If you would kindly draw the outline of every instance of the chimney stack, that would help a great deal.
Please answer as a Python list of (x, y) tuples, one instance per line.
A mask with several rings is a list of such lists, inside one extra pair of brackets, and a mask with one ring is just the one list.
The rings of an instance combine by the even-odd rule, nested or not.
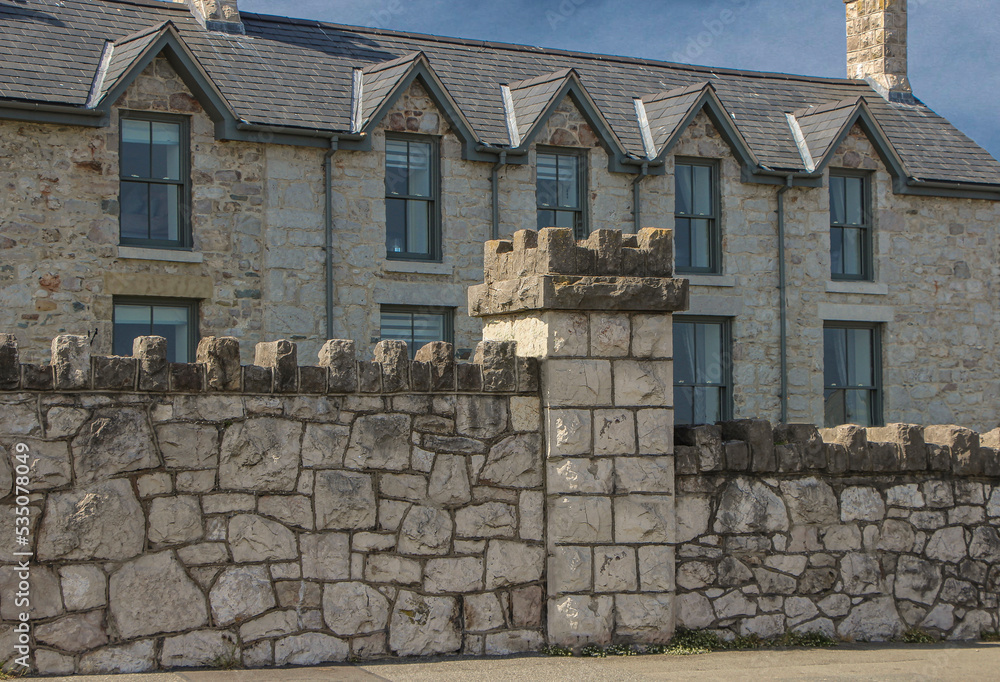
[(865, 79), (872, 83), (886, 99), (897, 101), (909, 101), (912, 97), (912, 91), (907, 74), (907, 0), (844, 0), (846, 6), (847, 28), (847, 77), (854, 79)]
[(208, 30), (236, 34), (245, 34), (245, 30), (240, 17), (237, 0), (185, 0), (199, 21), (203, 22)]

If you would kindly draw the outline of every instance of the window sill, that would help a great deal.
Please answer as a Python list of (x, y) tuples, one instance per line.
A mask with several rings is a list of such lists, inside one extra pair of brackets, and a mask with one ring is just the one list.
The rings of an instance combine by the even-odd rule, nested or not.
[(826, 284), (826, 293), (832, 293), (855, 294), (870, 295), (888, 295), (888, 285), (884, 283), (865, 281), (833, 280), (829, 280)]
[(204, 257), (202, 253), (183, 250), (151, 248), (128, 246), (118, 246), (118, 258), (169, 262), (192, 263), (204, 263)]
[(708, 287), (736, 287), (737, 283), (734, 275), (716, 275), (675, 273), (676, 277), (689, 280), (689, 286)]
[(443, 275), (453, 275), (453, 266), (443, 263), (395, 260), (386, 260), (383, 265), (383, 270), (387, 272), (416, 274)]

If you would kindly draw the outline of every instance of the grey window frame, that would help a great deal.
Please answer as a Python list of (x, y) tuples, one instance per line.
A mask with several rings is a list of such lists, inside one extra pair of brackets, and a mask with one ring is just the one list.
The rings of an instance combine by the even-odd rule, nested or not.
[[(823, 370), (824, 374), (823, 383), (824, 427), (832, 427), (826, 420), (826, 391), (831, 390), (866, 390), (871, 391), (873, 397), (871, 403), (871, 426), (884, 426), (883, 401), (884, 392), (883, 381), (883, 347), (882, 338), (885, 326), (881, 323), (842, 321), (830, 320), (823, 323), (823, 355), (824, 359)], [(825, 358), (826, 358), (826, 333), (827, 329), (848, 330), (869, 330), (872, 334), (872, 364), (874, 385), (861, 387), (836, 387), (827, 385)]]
[[(710, 316), (679, 315), (673, 318), (673, 325), (682, 324), (712, 324), (721, 325), (723, 339), (723, 362), (722, 375), (724, 394), (720, 410), (720, 421), (732, 420), (734, 412), (734, 398), (735, 390), (733, 376), (733, 365), (734, 343), (733, 331), (734, 317)], [(673, 388), (675, 392), (679, 387), (688, 388), (710, 387), (714, 388), (720, 385), (695, 382), (691, 384), (677, 384), (677, 371), (673, 371)], [(677, 351), (674, 345), (673, 355), (676, 362)], [(674, 399), (675, 415), (676, 420), (676, 395)]]
[[(430, 214), (429, 237), (429, 254), (423, 254), (412, 252), (390, 252), (386, 247), (386, 260), (430, 262), (441, 262), (443, 257), (441, 190), (440, 154), (441, 136), (413, 133), (392, 132), (385, 135), (386, 141), (397, 140), (427, 144), (431, 147), (430, 169), (431, 181), (431, 198), (409, 195), (390, 195), (388, 189), (387, 152), (383, 154), (383, 169), (385, 189), (384, 195), (386, 208), (390, 199), (399, 199), (429, 202), (433, 204)], [(386, 210), (386, 223), (384, 233), (388, 238), (388, 210)]]
[[(119, 155), (119, 244), (149, 248), (181, 250), (191, 250), (193, 246), (192, 224), (190, 215), (192, 202), (190, 124), (189, 116), (143, 111), (121, 110), (118, 117), (118, 131), (117, 140)], [(120, 156), (124, 126), (121, 124), (125, 120), (134, 120), (178, 124), (180, 128), (179, 171), (181, 182), (166, 181), (161, 179), (123, 177)], [(179, 192), (178, 231), (179, 239), (175, 241), (171, 240), (124, 238), (121, 231), (122, 215), (121, 186), (124, 181), (133, 182), (144, 182), (148, 184), (167, 184), (182, 187)]]
[[(832, 211), (830, 211), (830, 232), (829, 230), (831, 267), (830, 274), (832, 280), (851, 281), (874, 281), (874, 223), (872, 173), (863, 170), (835, 168), (830, 170), (830, 180), (835, 177), (850, 178), (859, 178), (863, 181), (862, 196), (865, 205), (863, 209), (864, 225), (860, 226), (834, 225)], [(861, 229), (863, 237), (861, 243), (862, 252), (861, 257), (862, 271), (861, 275), (856, 275), (833, 272), (833, 230), (844, 229)], [(828, 180), (828, 199), (832, 200), (832, 182)]]
[[(380, 304), (379, 309), (380, 321), (379, 336), (381, 340), (381, 316), (383, 312), (396, 313), (405, 313), (413, 315), (441, 315), (444, 319), (445, 342), (454, 344), (454, 324), (456, 308), (444, 306), (429, 306), (394, 304)], [(408, 348), (411, 359), (418, 349), (412, 341), (413, 336), (412, 321), (411, 319), (411, 339), (408, 343)]]
[[(193, 356), (188, 358), (187, 362), (194, 362), (197, 346), (200, 339), (200, 300), (183, 298), (135, 296), (124, 296), (114, 295), (112, 302), (112, 347), (114, 342), (114, 329), (116, 324), (117, 306), (122, 305), (149, 306), (165, 306), (180, 308), (187, 308), (189, 312), (189, 321), (188, 342)], [(131, 355), (131, 349), (128, 354)]]
[[(535, 164), (536, 176), (535, 190), (536, 200), (536, 227), (538, 212), (542, 210), (574, 212), (579, 215), (579, 224), (574, 228), (575, 238), (584, 240), (590, 233), (589, 198), (589, 148), (564, 147), (540, 145), (536, 149), (536, 160)], [(537, 159), (538, 155), (561, 156), (575, 156), (578, 160), (578, 173), (579, 209), (575, 209), (544, 207), (539, 204), (537, 168), (538, 168)]]
[[(676, 223), (678, 219), (706, 219), (706, 216), (681, 215), (676, 210), (676, 190), (677, 176), (676, 169), (677, 165), (708, 167), (711, 171), (712, 193), (712, 215), (710, 219), (709, 250), (709, 258), (710, 264), (707, 268), (686, 266), (675, 266), (675, 272), (694, 274), (719, 275), (723, 274), (722, 249), (722, 232), (721, 228), (722, 216), (720, 160), (715, 158), (695, 157), (675, 157), (674, 184), (675, 208), (674, 216), (675, 246), (676, 244)], [(676, 261), (676, 247), (675, 248), (675, 263)]]

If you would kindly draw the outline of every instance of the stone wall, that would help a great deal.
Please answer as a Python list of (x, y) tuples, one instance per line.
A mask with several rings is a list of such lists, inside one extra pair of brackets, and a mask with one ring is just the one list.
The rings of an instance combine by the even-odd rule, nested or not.
[(955, 426), (892, 425), (882, 428), (841, 427), (818, 432), (813, 426), (771, 426), (768, 422), (748, 420), (677, 430), (677, 627), (718, 630), (725, 637), (754, 634), (769, 638), (790, 631), (819, 633), (850, 640), (884, 641), (898, 637), (917, 628), (942, 639), (972, 639), (997, 628), (1000, 591), (1000, 429), (981, 435)]
[[(384, 342), (375, 348), (376, 362), (357, 362), (352, 342), (328, 342), (316, 366), (297, 366), (296, 347), (287, 341), (257, 345), (256, 365), (240, 366), (236, 339), (202, 339), (198, 364), (167, 365), (163, 338), (142, 337), (132, 358), (91, 357), (86, 337), (57, 337), (51, 365), (20, 365), (13, 336), (0, 335), (0, 493), (7, 518), (14, 519), (11, 464), (17, 443), (30, 448), (31, 532), (31, 614), (36, 670), (45, 673), (125, 672), (174, 667), (234, 665), (260, 667), (396, 655), (447, 653), (496, 654), (538, 649), (543, 643), (543, 473), (537, 364), (515, 357), (510, 344), (483, 342), (475, 364), (455, 364), (449, 344), (429, 344), (411, 362), (404, 343)], [(5, 549), (0, 584), (0, 644), (6, 658), (14, 643), (16, 573)], [(14, 547), (13, 522), (0, 531), (10, 547)]]

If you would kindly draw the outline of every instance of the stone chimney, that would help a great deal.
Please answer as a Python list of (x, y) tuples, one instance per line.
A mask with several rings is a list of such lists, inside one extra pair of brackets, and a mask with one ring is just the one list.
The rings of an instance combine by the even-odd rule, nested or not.
[(844, 0), (846, 7), (847, 29), (847, 77), (854, 79), (866, 79), (878, 88), (886, 99), (905, 100), (910, 99), (912, 91), (907, 75), (907, 0)]
[(208, 30), (236, 34), (246, 34), (240, 17), (237, 0), (180, 0), (187, 4), (198, 19), (203, 22)]

